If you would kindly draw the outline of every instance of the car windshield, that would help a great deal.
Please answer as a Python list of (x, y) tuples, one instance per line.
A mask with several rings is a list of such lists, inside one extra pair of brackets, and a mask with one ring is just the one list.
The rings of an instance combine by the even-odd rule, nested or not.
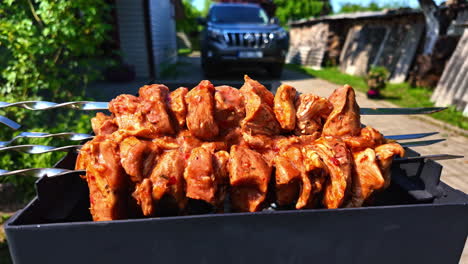
[(245, 6), (214, 6), (211, 10), (209, 16), (209, 21), (217, 23), (245, 23), (264, 24), (268, 24), (268, 17), (263, 9), (255, 7)]

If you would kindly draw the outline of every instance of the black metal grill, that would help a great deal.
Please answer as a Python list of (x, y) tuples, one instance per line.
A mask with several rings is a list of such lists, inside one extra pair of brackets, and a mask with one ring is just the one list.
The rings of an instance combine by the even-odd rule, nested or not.
[(224, 32), (224, 40), (227, 46), (236, 47), (244, 47), (263, 48), (269, 46), (274, 38), (272, 33), (264, 33), (246, 32), (248, 33), (240, 32)]

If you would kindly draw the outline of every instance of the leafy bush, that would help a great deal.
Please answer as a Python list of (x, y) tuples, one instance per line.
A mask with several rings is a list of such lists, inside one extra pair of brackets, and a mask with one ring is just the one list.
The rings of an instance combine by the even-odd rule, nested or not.
[(369, 71), (366, 77), (366, 81), (369, 88), (375, 90), (379, 90), (385, 88), (386, 84), (386, 80), (387, 80), (389, 76), (389, 72), (385, 67), (375, 66), (374, 65)]
[[(109, 23), (111, 7), (107, 1), (83, 0), (64, 1), (50, 0), (2, 0), (0, 4), (0, 100), (10, 102), (24, 100), (34, 100), (67, 101), (83, 99), (85, 88), (89, 82), (99, 77), (99, 69), (113, 63), (109, 58), (111, 50), (103, 48), (109, 39), (111, 27)], [(17, 108), (9, 108), (1, 111), (0, 115), (5, 116), (23, 125), (21, 131), (36, 131), (59, 132), (72, 131), (90, 133), (89, 115), (71, 110), (56, 110), (35, 112)], [(37, 155), (29, 155), (9, 152), (1, 153), (0, 168), (9, 170), (32, 167), (51, 167), (64, 153), (53, 153)], [(33, 179), (24, 177), (7, 177), (0, 180), (13, 182), (28, 198), (33, 192)], [(61, 145), (69, 142), (50, 138), (40, 140), (20, 141), (16, 143), (34, 143), (48, 145)], [(0, 140), (7, 140), (16, 134), (8, 128), (0, 126)]]

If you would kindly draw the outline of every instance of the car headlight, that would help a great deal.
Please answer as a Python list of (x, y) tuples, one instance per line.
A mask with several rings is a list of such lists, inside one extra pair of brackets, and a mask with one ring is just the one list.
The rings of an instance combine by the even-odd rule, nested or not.
[(282, 28), (279, 29), (272, 32), (274, 37), (278, 39), (281, 39), (287, 37), (288, 33)]
[(213, 28), (208, 28), (207, 32), (209, 37), (210, 38), (218, 41), (221, 42), (224, 40), (223, 34), (221, 30)]

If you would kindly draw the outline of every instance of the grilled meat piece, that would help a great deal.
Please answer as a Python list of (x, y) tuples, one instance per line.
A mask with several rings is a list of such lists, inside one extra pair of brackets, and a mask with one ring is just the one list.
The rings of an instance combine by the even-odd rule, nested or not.
[(155, 84), (151, 85), (146, 85), (140, 88), (139, 93), (141, 101), (141, 111), (145, 116), (148, 126), (151, 129), (152, 133), (157, 135), (172, 134), (174, 133), (174, 129), (172, 126), (171, 120), (168, 111), (167, 101), (169, 94), (169, 89), (165, 85), (159, 84)]
[(231, 148), (228, 168), (231, 188), (231, 200), (233, 209), (237, 211), (250, 212), (259, 211), (263, 202), (265, 201), (268, 186), (271, 174), (271, 167), (265, 162), (260, 154), (244, 146), (238, 146), (236, 145)]
[(275, 159), (275, 165), (276, 169), (275, 176), (275, 183), (277, 201), (279, 205), (287, 205), (291, 204), (296, 201), (299, 196), (300, 191), (302, 183), (302, 175), (305, 174), (301, 150), (296, 147), (292, 147), (283, 152), (279, 153), (279, 154)]
[(270, 136), (279, 134), (280, 130), (280, 126), (272, 109), (274, 97), (265, 87), (256, 81), (251, 79), (247, 76), (245, 76), (245, 83), (240, 89), (245, 99), (246, 113), (246, 117), (242, 120), (241, 125), (243, 132), (253, 135), (261, 134)]
[(383, 188), (387, 188), (390, 184), (391, 180), (391, 167), (394, 156), (404, 157), (405, 153), (404, 148), (400, 145), (396, 143), (389, 143), (387, 144), (381, 145), (375, 148), (375, 152), (379, 167), (382, 173), (383, 177), (385, 181)]
[(224, 129), (233, 128), (239, 126), (240, 121), (245, 118), (245, 108), (244, 99), (241, 93), (238, 89), (228, 86), (216, 86), (215, 89), (215, 111), (214, 115), (217, 123), (220, 127)]
[(146, 216), (153, 216), (155, 212), (153, 200), (152, 195), (152, 183), (150, 179), (149, 178), (145, 178), (141, 183), (137, 183), (136, 186), (135, 190), (132, 195), (137, 202), (137, 204), (141, 207), (143, 215)]
[(352, 160), (351, 154), (344, 143), (344, 142), (337, 138), (333, 137), (321, 137), (312, 144), (304, 147), (307, 157), (311, 155), (306, 152), (312, 151), (317, 153), (317, 154), (323, 162), (329, 178), (328, 182), (326, 183), (323, 201), (324, 206), (328, 208), (337, 208), (342, 205), (346, 197), (346, 191), (350, 186), (352, 178), (351, 174)]
[(296, 209), (307, 208), (311, 208), (316, 207), (318, 201), (319, 195), (322, 191), (324, 187), (326, 180), (328, 176), (325, 170), (325, 165), (319, 155), (314, 150), (302, 148), (301, 150), (303, 157), (303, 170), (306, 172), (301, 174), (301, 178), (302, 182), (301, 192), (298, 200), (296, 204)]
[(296, 106), (296, 127), (294, 131), (296, 135), (310, 135), (317, 132), (321, 131), (324, 122), (332, 111), (333, 107), (331, 103), (325, 98), (320, 97), (312, 94), (302, 94), (297, 97), (295, 104)]
[(127, 218), (127, 212), (128, 179), (120, 163), (120, 159), (118, 151), (120, 147), (113, 140), (111, 136), (101, 135), (97, 135), (93, 140), (86, 143), (82, 148), (78, 156), (76, 165), (77, 169), (86, 169), (86, 178), (90, 192), (90, 211), (94, 221), (106, 221)]
[(141, 182), (143, 178), (147, 178), (150, 174), (156, 162), (157, 155), (160, 155), (161, 149), (157, 145), (150, 141), (140, 140), (135, 137), (129, 137), (120, 142), (120, 157), (121, 163), (126, 173), (130, 176), (130, 180), (136, 183)]
[(333, 110), (327, 119), (324, 125), (323, 130), (323, 135), (326, 136), (358, 136), (361, 130), (360, 113), (360, 109), (356, 101), (355, 93), (352, 87), (348, 85), (342, 87), (337, 89), (330, 95), (329, 100), (333, 106)]
[[(164, 153), (160, 158), (157, 164), (151, 174), (150, 179), (153, 185), (152, 188), (152, 197), (158, 208), (165, 206), (166, 207), (176, 208), (177, 210), (182, 211), (185, 207), (187, 203), (187, 198), (185, 194), (185, 183), (184, 176), (185, 160), (182, 155), (178, 150), (171, 150)], [(164, 197), (165, 204), (161, 204)]]
[(194, 199), (201, 200), (214, 205), (216, 205), (217, 181), (213, 165), (213, 157), (211, 151), (203, 147), (199, 147), (193, 149), (187, 162), (187, 166), (184, 173), (184, 178), (187, 184), (187, 197)]
[(278, 88), (278, 89), (274, 98), (274, 111), (276, 118), (280, 125), (282, 129), (286, 131), (290, 131), (294, 129), (296, 124), (296, 109), (294, 104), (296, 95), (296, 90), (294, 87), (284, 84)]
[(365, 150), (353, 153), (354, 163), (354, 167), (351, 194), (351, 196), (345, 207), (358, 207), (363, 205), (367, 198), (376, 190), (382, 189), (384, 186), (384, 179), (381, 172), (377, 162), (375, 153), (373, 149), (367, 148)]
[(216, 176), (217, 186), (218, 186), (216, 196), (216, 206), (221, 210), (224, 201), (229, 187), (229, 176), (228, 167), (230, 155), (227, 151), (219, 151), (214, 153), (213, 162), (214, 171)]
[(356, 136), (349, 136), (347, 135), (342, 137), (342, 139), (346, 144), (350, 148), (355, 151), (363, 150), (367, 148), (374, 148), (385, 143), (387, 141), (382, 134), (374, 128), (368, 126), (361, 129), (360, 135)]
[(180, 129), (184, 128), (186, 123), (187, 107), (185, 100), (185, 97), (189, 90), (185, 87), (180, 87), (170, 93), (169, 96), (169, 108), (173, 114), (177, 122)]
[(184, 172), (184, 178), (186, 182), (187, 197), (198, 200), (202, 200), (216, 207), (221, 207), (224, 200), (228, 182), (229, 180), (227, 173), (227, 165), (229, 158), (229, 154), (225, 151), (214, 152), (219, 148), (215, 145), (217, 144), (205, 143), (200, 147), (193, 149), (187, 162), (187, 166)]
[(115, 121), (113, 117), (105, 115), (104, 113), (98, 112), (95, 117), (91, 118), (91, 123), (93, 131), (94, 131), (95, 135), (109, 135), (118, 130), (118, 126)]
[(199, 83), (199, 85), (189, 91), (185, 97), (188, 109), (186, 121), (188, 128), (193, 135), (201, 139), (208, 140), (212, 139), (218, 135), (219, 129), (214, 119), (214, 86), (210, 82), (205, 80)]
[(115, 120), (118, 125), (119, 130), (125, 130), (128, 134), (137, 136), (146, 137), (152, 137), (153, 135), (151, 130), (146, 124), (145, 117), (141, 111), (140, 107), (141, 99), (132, 95), (124, 94), (118, 96), (114, 99), (110, 101), (109, 105), (109, 109), (115, 116)]

